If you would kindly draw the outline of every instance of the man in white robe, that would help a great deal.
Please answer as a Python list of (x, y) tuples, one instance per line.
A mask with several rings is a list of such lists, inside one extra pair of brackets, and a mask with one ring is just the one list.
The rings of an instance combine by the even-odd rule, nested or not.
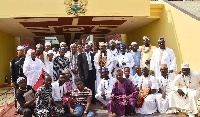
[(107, 67), (109, 72), (110, 70), (109, 75), (109, 77), (115, 77), (115, 71), (117, 68), (117, 66), (116, 66), (118, 62), (117, 57), (118, 59), (118, 55), (116, 47), (115, 49), (116, 44), (114, 40), (110, 40), (109, 45), (110, 43), (110, 50), (106, 53), (108, 53), (107, 60)]
[(157, 77), (159, 88), (159, 92), (160, 93), (156, 94), (156, 100), (158, 108), (158, 111), (161, 113), (166, 113), (168, 109), (169, 105), (169, 99), (168, 99), (173, 87), (173, 81), (175, 77), (175, 74), (171, 73), (168, 73), (168, 69), (167, 64), (162, 64), (161, 63), (160, 68), (161, 75)]
[(156, 91), (159, 89), (157, 81), (155, 77), (150, 75), (149, 73), (149, 69), (146, 67), (148, 66), (144, 67), (142, 71), (143, 73), (144, 74), (140, 77), (138, 85), (139, 90), (147, 88), (150, 88), (150, 90), (147, 96), (147, 97), (144, 98), (144, 102), (141, 108), (138, 104), (137, 107), (139, 108), (135, 108), (135, 112), (137, 113), (144, 114), (152, 114), (156, 112), (157, 111), (156, 96)]
[(97, 86), (98, 86), (101, 80), (101, 70), (103, 67), (107, 67), (107, 52), (105, 48), (105, 43), (104, 42), (100, 42), (99, 45), (100, 50), (95, 54), (94, 59), (94, 64), (96, 71), (96, 83), (95, 88), (97, 91)]
[(119, 56), (118, 57), (118, 64), (119, 68), (121, 68), (124, 72), (124, 68), (127, 67), (131, 68), (130, 69), (130, 74), (132, 74), (132, 67), (133, 67), (135, 62), (134, 61), (133, 57), (131, 53), (127, 53), (126, 50), (126, 45), (122, 43), (121, 45), (120, 43), (120, 52), (121, 52)]
[(160, 37), (158, 40), (159, 48), (158, 48), (153, 51), (153, 55), (152, 55), (150, 63), (150, 71), (151, 69), (150, 73), (153, 73), (154, 72), (155, 77), (159, 76), (160, 74), (160, 65), (163, 64), (167, 64), (169, 72), (170, 73), (171, 73), (175, 72), (177, 67), (175, 54), (174, 54), (173, 50), (167, 47), (165, 47), (165, 41), (163, 37)]
[(47, 54), (48, 59), (46, 60), (49, 60), (45, 62), (45, 65), (47, 69), (50, 74), (48, 75), (50, 75), (52, 79), (52, 84), (54, 82), (53, 75), (53, 62), (54, 54), (53, 50), (49, 50)]
[(109, 73), (107, 68), (103, 68), (102, 70), (102, 74), (103, 78), (100, 82), (97, 89), (97, 95), (96, 93), (95, 98), (101, 102), (104, 106), (104, 108), (110, 99), (111, 95), (111, 94), (113, 87), (113, 86), (116, 81), (116, 79), (111, 77), (111, 79), (108, 75), (108, 73)]
[(192, 71), (190, 69), (189, 64), (185, 63), (181, 65), (182, 73), (177, 75), (174, 80), (174, 84), (175, 86), (171, 96), (169, 99), (169, 108), (173, 110), (173, 111), (176, 110), (176, 111), (179, 110), (183, 112), (185, 112), (191, 117), (197, 116), (198, 111), (197, 106), (197, 101), (200, 97), (200, 75), (198, 72)]

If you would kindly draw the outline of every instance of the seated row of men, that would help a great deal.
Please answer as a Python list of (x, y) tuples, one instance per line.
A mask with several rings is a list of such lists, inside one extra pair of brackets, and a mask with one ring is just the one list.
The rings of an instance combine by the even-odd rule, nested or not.
[(150, 75), (148, 67), (144, 67), (141, 72), (140, 66), (135, 66), (136, 75), (131, 77), (130, 72), (130, 68), (126, 67), (124, 70), (124, 77), (123, 75), (123, 71), (120, 69), (117, 70), (115, 74), (116, 75), (116, 79), (108, 77), (108, 70), (102, 69), (104, 78), (101, 80), (97, 90), (96, 99), (103, 103), (105, 108), (106, 106), (109, 113), (114, 113), (121, 116), (125, 116), (126, 113), (131, 114), (135, 111), (136, 113), (145, 114), (152, 114), (156, 112), (165, 113), (175, 113), (181, 111), (183, 111), (192, 117), (197, 115), (198, 111), (197, 106), (197, 101), (200, 96), (199, 85), (200, 87), (200, 74), (194, 71), (190, 71), (189, 64), (181, 64), (182, 72), (176, 76), (174, 73), (169, 73), (168, 70), (167, 64), (161, 64), (160, 69), (161, 75), (157, 77)]
[[(103, 103), (105, 108), (106, 106), (109, 113), (114, 113), (121, 116), (125, 116), (126, 113), (132, 114), (134, 112), (142, 114), (154, 114), (157, 110), (161, 113), (174, 113), (180, 111), (185, 111), (189, 116), (193, 116), (197, 114), (197, 100), (200, 96), (199, 88), (200, 86), (200, 74), (194, 71), (190, 71), (189, 64), (181, 64), (182, 72), (176, 76), (172, 73), (168, 73), (168, 69), (166, 64), (161, 64), (160, 69), (161, 75), (155, 78), (155, 77), (149, 74), (149, 70), (146, 66), (141, 70), (139, 66), (135, 67), (137, 77), (130, 76), (130, 68), (126, 67), (124, 70), (124, 75), (122, 69), (117, 69), (115, 73), (116, 78), (109, 78), (107, 68), (102, 68), (102, 73), (103, 79), (101, 80), (97, 90), (96, 99)], [(84, 87), (83, 79), (79, 78), (76, 78), (75, 83), (77, 88), (73, 89), (72, 88), (70, 80), (70, 70), (66, 69), (61, 73), (59, 75), (58, 81), (51, 84), (52, 80), (50, 75), (46, 74), (44, 76), (44, 84), (38, 89), (36, 93), (31, 87), (26, 85), (26, 80), (22, 77), (18, 78), (17, 82), (19, 86), (19, 88), (16, 94), (16, 97), (21, 107), (19, 110), (19, 114), (24, 114), (25, 117), (31, 117), (33, 113), (38, 117), (51, 116), (67, 116), (65, 117), (75, 116), (79, 117), (80, 116), (93, 117), (94, 113), (88, 110), (91, 103), (92, 91), (86, 87)], [(33, 103), (36, 99), (36, 104)]]

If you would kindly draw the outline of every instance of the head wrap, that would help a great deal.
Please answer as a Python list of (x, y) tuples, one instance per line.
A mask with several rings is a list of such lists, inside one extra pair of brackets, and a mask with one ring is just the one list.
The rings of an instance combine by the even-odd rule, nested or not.
[(53, 50), (49, 50), (48, 53), (48, 54), (53, 53)]
[(29, 46), (29, 43), (26, 43), (23, 45), (25, 48)]
[(149, 40), (149, 37), (147, 36), (143, 36), (143, 40), (146, 40), (144, 41)]
[(21, 46), (21, 45), (17, 47), (17, 51), (24, 49), (24, 46)]
[(108, 68), (104, 67), (102, 68), (102, 72), (108, 72)]
[(185, 63), (181, 64), (181, 69), (186, 68), (190, 68), (188, 63)]
[(65, 44), (67, 44), (65, 42), (61, 42), (60, 45), (60, 47)]
[(162, 64), (161, 63), (160, 68), (165, 68), (163, 67), (168, 68), (167, 64)]
[(91, 40), (90, 42), (89, 40), (88, 45), (94, 45), (94, 44)]
[(137, 45), (137, 42), (132, 42), (131, 45)]
[(116, 44), (121, 44), (121, 41), (120, 40), (116, 40)]
[(166, 40), (162, 37), (159, 37), (158, 40), (158, 42), (161, 42)]
[(115, 39), (114, 41), (113, 39), (109, 41), (109, 44), (116, 44)]
[(50, 42), (46, 42), (45, 45), (46, 46), (51, 46), (51, 43)]
[(126, 44), (122, 43), (120, 44), (120, 48), (126, 48)]
[(37, 52), (35, 50), (31, 50), (30, 54), (31, 52), (31, 54)]
[(17, 85), (20, 81), (25, 80), (27, 80), (23, 77), (19, 77), (17, 80)]

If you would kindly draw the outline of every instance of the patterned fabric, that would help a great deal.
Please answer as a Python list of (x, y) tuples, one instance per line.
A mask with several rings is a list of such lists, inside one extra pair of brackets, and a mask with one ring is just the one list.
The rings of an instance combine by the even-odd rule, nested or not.
[(76, 88), (72, 90), (71, 97), (76, 101), (75, 104), (80, 104), (85, 106), (87, 103), (87, 98), (88, 96), (92, 96), (92, 92), (89, 88), (85, 87), (84, 86), (84, 90), (81, 92)]
[(64, 114), (65, 110), (64, 112), (64, 109), (58, 109), (57, 107), (53, 106), (51, 102), (52, 100), (52, 87), (50, 86), (49, 88), (45, 88), (44, 84), (43, 87), (42, 85), (39, 89), (38, 87), (37, 94), (38, 92), (38, 97), (36, 101), (36, 106), (35, 113), (36, 113), (38, 117), (46, 117), (50, 116), (50, 111), (54, 111), (57, 116), (59, 116), (63, 114)]
[(142, 108), (143, 102), (144, 104), (144, 99), (148, 96), (150, 89), (151, 88), (143, 88), (145, 89), (141, 89), (139, 92), (137, 100), (137, 106), (136, 104), (137, 108)]
[(57, 81), (58, 77), (57, 79), (59, 73), (63, 73), (62, 72), (65, 68), (69, 68), (69, 63), (70, 65), (69, 59), (66, 57), (61, 58), (60, 56), (59, 56), (55, 58), (53, 62), (53, 75), (54, 81)]
[(71, 69), (78, 69), (78, 63), (77, 61), (78, 57), (77, 59), (78, 54), (77, 52), (74, 56), (71, 51), (70, 54), (70, 59), (69, 57), (71, 65)]

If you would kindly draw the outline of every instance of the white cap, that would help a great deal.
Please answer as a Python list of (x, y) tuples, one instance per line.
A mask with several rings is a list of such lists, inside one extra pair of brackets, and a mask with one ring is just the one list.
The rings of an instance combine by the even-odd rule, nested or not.
[(71, 49), (73, 46), (76, 46), (75, 42), (74, 44), (73, 42), (70, 46)]
[(48, 53), (48, 54), (53, 53), (53, 50), (49, 50)]
[(131, 45), (137, 45), (137, 42), (132, 42)]
[(147, 36), (143, 36), (143, 40), (149, 40), (149, 37)]
[(46, 42), (45, 45), (46, 46), (51, 46), (51, 43), (50, 42)]
[(116, 41), (112, 39), (112, 40), (109, 41), (109, 44), (115, 43), (116, 45)]
[(94, 45), (94, 44), (91, 40), (90, 42), (89, 40), (88, 45)]
[(61, 42), (60, 44), (60, 48), (63, 44), (67, 44), (65, 42)]
[(24, 46), (21, 46), (21, 45), (17, 47), (17, 51), (24, 49)]
[(181, 69), (184, 68), (190, 68), (188, 63), (185, 63), (181, 64)]
[(116, 40), (116, 44), (121, 44), (121, 41), (120, 40)]

